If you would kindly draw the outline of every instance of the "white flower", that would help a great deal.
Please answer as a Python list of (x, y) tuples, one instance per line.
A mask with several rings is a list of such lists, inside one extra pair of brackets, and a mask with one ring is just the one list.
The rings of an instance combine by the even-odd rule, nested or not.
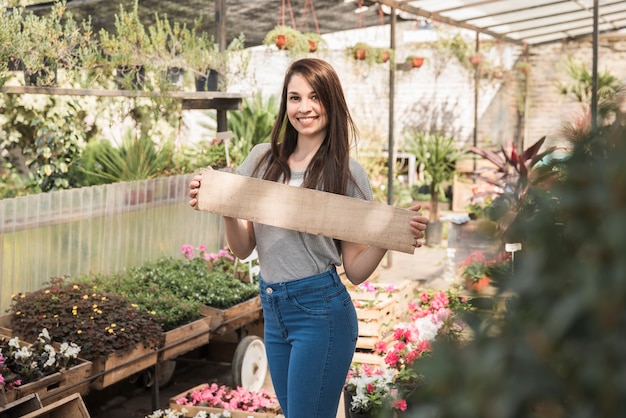
[(50, 342), (51, 338), (47, 329), (45, 328), (43, 328), (39, 335), (40, 338), (43, 338)]
[(67, 358), (76, 358), (80, 352), (81, 348), (77, 345), (78, 344), (65, 342), (61, 344), (60, 349), (60, 353), (64, 355)]
[(20, 349), (14, 352), (14, 359), (24, 361), (29, 359), (32, 355), (32, 354), (28, 347), (21, 347)]
[(10, 339), (8, 345), (11, 347), (15, 348), (19, 350), (20, 348), (19, 341), (18, 337), (15, 337)]

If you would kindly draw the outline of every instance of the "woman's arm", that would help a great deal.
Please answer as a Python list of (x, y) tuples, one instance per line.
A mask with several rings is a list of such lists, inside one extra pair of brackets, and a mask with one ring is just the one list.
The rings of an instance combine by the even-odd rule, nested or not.
[[(252, 252), (256, 245), (253, 223), (245, 220), (228, 217), (223, 217), (226, 234), (226, 238), (228, 245), (231, 250), (238, 258), (243, 259), (247, 258)], [(202, 179), (202, 174), (195, 175), (189, 185), (190, 206), (197, 209), (197, 195)]]
[[(388, 250), (380, 248), (344, 241), (341, 242), (344, 270), (348, 279), (354, 284), (364, 283), (375, 270)], [(418, 240), (424, 237), (424, 233), (428, 219), (419, 213), (412, 217), (409, 225), (412, 233), (416, 237), (415, 247), (421, 247), (422, 243)], [(419, 204), (409, 209), (417, 212), (422, 208)]]

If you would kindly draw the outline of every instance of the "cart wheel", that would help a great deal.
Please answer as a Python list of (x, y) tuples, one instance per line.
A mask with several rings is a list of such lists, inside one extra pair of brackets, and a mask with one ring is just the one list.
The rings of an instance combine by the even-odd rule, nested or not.
[[(176, 367), (176, 361), (170, 360), (158, 364), (157, 369), (159, 374), (158, 378), (159, 388), (166, 386), (172, 378)], [(143, 371), (141, 375), (144, 386), (150, 388), (154, 383), (154, 370), (151, 368)]]
[(260, 390), (265, 382), (268, 368), (264, 342), (259, 336), (245, 336), (238, 344), (233, 357), (232, 368), (233, 385), (240, 386), (252, 391), (256, 391)]

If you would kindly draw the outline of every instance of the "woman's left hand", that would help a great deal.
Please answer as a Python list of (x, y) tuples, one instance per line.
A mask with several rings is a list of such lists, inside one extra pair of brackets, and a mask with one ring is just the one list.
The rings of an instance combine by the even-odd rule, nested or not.
[(416, 205), (408, 209), (417, 212), (411, 219), (410, 224), (411, 231), (415, 238), (415, 247), (418, 248), (422, 246), (420, 239), (424, 238), (425, 234), (424, 232), (427, 227), (428, 218), (424, 216), (419, 212), (421, 209), (421, 205)]

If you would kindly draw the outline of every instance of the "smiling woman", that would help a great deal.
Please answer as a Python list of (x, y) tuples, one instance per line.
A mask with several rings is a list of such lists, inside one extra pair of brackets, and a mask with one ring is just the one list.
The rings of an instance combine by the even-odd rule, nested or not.
[[(343, 385), (353, 356), (358, 336), (358, 322), (351, 298), (335, 269), (343, 264), (346, 277), (355, 284), (362, 283), (375, 271), (387, 249), (333, 238), (231, 217), (224, 217), (227, 241), (234, 254), (244, 259), (257, 247), (261, 274), (259, 278), (261, 301), (263, 307), (265, 344), (273, 385), (285, 416), (314, 418), (335, 416)], [(357, 139), (356, 129), (348, 109), (338, 75), (330, 64), (320, 59), (304, 58), (293, 62), (286, 71), (278, 114), (271, 135), (271, 144), (258, 144), (237, 170), (240, 175), (371, 201), (372, 193), (367, 174), (361, 165), (349, 155), (351, 143)], [(423, 237), (426, 218), (416, 214), (404, 220), (405, 230), (417, 239)], [(201, 175), (190, 183), (191, 206), (197, 207)]]

